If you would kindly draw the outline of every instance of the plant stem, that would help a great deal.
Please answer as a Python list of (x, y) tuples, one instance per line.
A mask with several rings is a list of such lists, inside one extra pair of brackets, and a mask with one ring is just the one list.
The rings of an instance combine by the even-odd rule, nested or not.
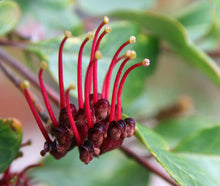
[(120, 149), (129, 157), (136, 160), (136, 161), (144, 167), (151, 171), (168, 182), (173, 185), (176, 186), (178, 186), (178, 184), (172, 179), (166, 175), (164, 174), (160, 171), (154, 166), (147, 161), (146, 159), (139, 156), (130, 150), (126, 147), (125, 146), (121, 146)]
[(205, 52), (211, 57), (215, 57), (213, 58), (217, 57), (216, 58), (220, 57), (220, 51), (209, 51), (211, 52)]
[[(5, 66), (2, 60), (0, 60), (0, 68), (2, 71), (11, 82), (23, 93), (23, 88), (22, 90), (21, 83), (22, 81), (11, 72), (6, 65)], [(35, 95), (30, 91), (29, 90), (31, 98), (31, 99), (35, 106), (39, 114), (43, 121), (47, 123), (49, 119), (49, 116), (45, 113), (43, 108)]]
[[(40, 85), (37, 78), (34, 73), (31, 72), (26, 66), (22, 65), (22, 63), (16, 59), (11, 56), (3, 50), (0, 47), (0, 58), (9, 65), (13, 68), (23, 76), (29, 80), (36, 88), (40, 90)], [(45, 85), (48, 95), (53, 101), (56, 105), (59, 105), (59, 97), (57, 93), (51, 88), (49, 86)]]
[(16, 47), (20, 48), (25, 49), (26, 42), (25, 44), (25, 42), (13, 41), (4, 40), (0, 40), (0, 45), (5, 46), (9, 46)]

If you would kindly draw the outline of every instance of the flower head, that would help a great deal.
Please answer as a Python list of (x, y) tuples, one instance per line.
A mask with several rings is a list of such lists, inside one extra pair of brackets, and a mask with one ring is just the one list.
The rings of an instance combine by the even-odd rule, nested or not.
[[(58, 59), (58, 68), (60, 99), (60, 111), (58, 119), (55, 116), (51, 107), (44, 84), (42, 76), (43, 70), (47, 68), (47, 64), (43, 61), (39, 73), (39, 80), (44, 101), (52, 122), (51, 130), (47, 131), (42, 123), (32, 102), (31, 101), (27, 82), (23, 82), (22, 86), (27, 100), (40, 129), (46, 141), (44, 148), (41, 152), (42, 156), (49, 152), (57, 159), (61, 158), (69, 151), (75, 147), (78, 146), (80, 158), (84, 163), (88, 164), (93, 158), (120, 146), (125, 138), (130, 137), (135, 133), (135, 121), (131, 117), (124, 120), (121, 119), (122, 108), (121, 107), (121, 96), (123, 87), (128, 74), (134, 69), (140, 66), (148, 66), (150, 60), (146, 59), (132, 66), (122, 75), (123, 68), (127, 63), (129, 61), (136, 58), (136, 52), (132, 50), (128, 50), (125, 54), (120, 55), (121, 52), (127, 45), (135, 43), (136, 37), (132, 36), (120, 46), (114, 55), (111, 62), (103, 83), (102, 92), (98, 94), (97, 67), (98, 60), (102, 58), (102, 54), (99, 50), (99, 46), (101, 41), (106, 34), (111, 32), (110, 26), (106, 25), (109, 21), (109, 17), (104, 17), (103, 21), (98, 27), (94, 35), (90, 31), (80, 46), (78, 57), (78, 72), (77, 76), (78, 100), (78, 108), (69, 102), (69, 92), (73, 89), (75, 89), (75, 85), (71, 85), (66, 91), (64, 89), (63, 74), (62, 55), (63, 47), (67, 39), (72, 36), (70, 32), (65, 32), (65, 35), (60, 45)], [(84, 47), (88, 41), (93, 39), (89, 64), (86, 73), (84, 85), (84, 99), (83, 96), (82, 67), (82, 59)], [(115, 78), (111, 101), (109, 98), (110, 82), (112, 78), (112, 72), (116, 64), (120, 62), (122, 61)], [(103, 33), (99, 34), (101, 30), (105, 26)], [(48, 133), (55, 139), (52, 140)]]

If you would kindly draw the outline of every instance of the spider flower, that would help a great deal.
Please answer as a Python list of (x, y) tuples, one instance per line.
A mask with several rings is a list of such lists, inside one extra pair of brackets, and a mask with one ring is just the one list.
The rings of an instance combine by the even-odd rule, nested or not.
[[(77, 79), (78, 103), (78, 108), (69, 102), (69, 93), (71, 89), (75, 89), (75, 85), (71, 85), (66, 91), (64, 90), (62, 56), (63, 47), (67, 39), (73, 35), (67, 30), (59, 48), (58, 61), (59, 90), (60, 92), (60, 111), (58, 119), (55, 116), (50, 104), (44, 84), (42, 76), (43, 70), (47, 68), (47, 64), (42, 62), (39, 74), (39, 80), (44, 101), (53, 125), (48, 131), (44, 126), (32, 102), (28, 89), (29, 84), (26, 80), (22, 84), (27, 101), (42, 133), (46, 141), (44, 147), (40, 154), (44, 156), (48, 152), (57, 159), (62, 158), (69, 151), (75, 147), (78, 146), (81, 161), (87, 164), (95, 157), (114, 149), (120, 146), (125, 138), (130, 137), (135, 133), (135, 121), (131, 118), (121, 119), (122, 108), (121, 105), (121, 97), (122, 91), (126, 78), (132, 70), (140, 66), (148, 66), (150, 63), (147, 58), (142, 61), (129, 67), (122, 77), (122, 73), (123, 69), (127, 62), (136, 58), (136, 52), (132, 50), (128, 50), (125, 54), (120, 54), (121, 52), (127, 45), (135, 43), (136, 38), (132, 36), (119, 47), (113, 57), (110, 64), (104, 80), (101, 93), (98, 93), (97, 68), (97, 64), (102, 55), (99, 49), (100, 42), (106, 34), (111, 32), (110, 27), (105, 24), (109, 23), (109, 18), (105, 16), (102, 22), (98, 27), (94, 35), (90, 31), (80, 46), (78, 57)], [(83, 93), (82, 70), (82, 59), (84, 47), (90, 39), (92, 41), (91, 54), (85, 77), (84, 88), (84, 96)], [(109, 100), (110, 83), (112, 78), (112, 72), (115, 66), (115, 65), (121, 61), (114, 83), (111, 100)], [(103, 27), (105, 27), (101, 33), (100, 33)]]

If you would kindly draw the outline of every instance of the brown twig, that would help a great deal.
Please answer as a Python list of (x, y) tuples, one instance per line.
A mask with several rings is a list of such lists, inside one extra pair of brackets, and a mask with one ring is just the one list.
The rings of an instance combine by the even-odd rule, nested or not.
[(139, 156), (124, 146), (121, 146), (120, 149), (129, 157), (136, 160), (139, 163), (143, 166), (157, 175), (165, 180), (171, 184), (175, 186), (178, 186), (178, 184), (172, 179), (166, 175), (164, 174), (154, 166), (147, 161), (146, 159)]
[[(26, 66), (22, 65), (22, 63), (16, 59), (11, 56), (0, 48), (0, 58), (13, 68), (23, 76), (29, 80), (36, 88), (40, 89), (40, 85), (37, 78), (34, 73), (31, 72)], [(51, 88), (47, 85), (46, 86), (45, 84), (48, 95), (51, 99), (56, 105), (59, 105), (59, 97), (57, 93)]]
[(5, 40), (0, 40), (0, 45), (5, 46), (19, 47), (20, 48), (25, 49), (25, 47), (26, 43), (24, 42), (22, 42), (16, 41), (17, 42), (13, 41)]
[[(4, 64), (2, 60), (0, 60), (0, 68), (2, 71), (17, 88), (23, 93), (23, 90), (21, 86), (21, 80), (10, 71)], [(43, 108), (40, 103), (37, 99), (37, 98), (30, 90), (30, 94), (32, 101), (34, 104), (39, 114), (44, 122), (48, 122), (49, 118), (47, 114), (45, 113)]]
[(220, 57), (220, 51), (209, 51), (211, 52), (206, 52), (209, 56), (214, 57)]

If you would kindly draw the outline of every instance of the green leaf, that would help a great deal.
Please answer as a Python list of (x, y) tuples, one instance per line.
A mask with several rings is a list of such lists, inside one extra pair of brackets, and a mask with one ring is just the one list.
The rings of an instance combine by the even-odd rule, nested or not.
[(20, 122), (15, 119), (4, 119), (0, 118), (0, 173), (4, 171), (11, 163), (16, 157), (21, 144), (22, 134), (22, 127), (20, 123)]
[(79, 1), (78, 2), (80, 7), (84, 12), (93, 14), (107, 14), (110, 12), (118, 10), (143, 10), (151, 8), (155, 3), (155, 0), (147, 0), (149, 1), (141, 0), (136, 1), (130, 0), (119, 0), (121, 1), (113, 0), (109, 1), (103, 0), (92, 0), (94, 1), (86, 0), (81, 0)]
[[(203, 154), (204, 153), (198, 154), (192, 154), (186, 150), (184, 153), (176, 153), (168, 151), (169, 147), (165, 140), (160, 136), (156, 133), (149, 129), (139, 124), (137, 124), (136, 130), (135, 134), (146, 146), (156, 159), (164, 168), (176, 182), (180, 185), (188, 186), (189, 185), (199, 185), (204, 186), (208, 185), (215, 186), (219, 185), (220, 181), (219, 173), (220, 169), (220, 156), (217, 156), (211, 153), (214, 151), (209, 150), (210, 154), (208, 156)], [(209, 148), (212, 149), (217, 148), (219, 151), (220, 147), (215, 141), (212, 143), (208, 143), (213, 145), (213, 148)], [(212, 132), (214, 131), (210, 130), (206, 135), (210, 136)]]
[(31, 176), (37, 180), (50, 185), (57, 186), (63, 185), (68, 186), (76, 185), (79, 186), (100, 186), (105, 185), (109, 186), (112, 185), (119, 186), (124, 185), (131, 186), (135, 185), (139, 186), (143, 186), (147, 184), (149, 176), (149, 172), (144, 168), (137, 164), (133, 161), (126, 158), (121, 154), (116, 151), (109, 152), (95, 159), (88, 164), (90, 165), (86, 165), (81, 162), (78, 157), (78, 153), (75, 149), (73, 152), (68, 153), (66, 157), (58, 161), (52, 157), (48, 157), (45, 161), (44, 167), (36, 168), (31, 172)]
[(185, 29), (176, 19), (171, 18), (164, 15), (152, 12), (138, 13), (130, 11), (125, 12), (120, 12), (114, 13), (114, 17), (120, 18), (125, 20), (134, 21), (135, 23), (139, 23), (142, 27), (146, 29), (152, 34), (163, 40), (165, 40), (168, 45), (181, 56), (189, 63), (195, 66), (199, 69), (206, 75), (216, 84), (220, 87), (220, 70), (216, 63), (201, 50), (193, 44), (189, 38)]
[(192, 116), (179, 117), (175, 118), (169, 119), (159, 122), (157, 127), (153, 130), (159, 134), (168, 142), (170, 147), (173, 148), (178, 144), (185, 138), (191, 134), (192, 134), (200, 130), (209, 126), (217, 123), (215, 120), (204, 116), (196, 115), (194, 115)]
[(191, 39), (196, 41), (201, 48), (208, 50), (210, 50), (217, 46), (218, 44), (220, 33), (220, 21), (219, 23), (220, 15), (219, 13), (220, 9), (220, 1), (216, 0), (218, 1), (205, 1), (193, 3), (192, 5), (188, 7), (181, 13), (179, 15), (177, 18), (186, 28), (188, 32)]
[[(148, 76), (153, 72), (156, 66), (156, 58), (158, 54), (158, 41), (154, 37), (145, 35), (140, 33), (139, 27), (129, 24), (125, 22), (120, 22), (112, 26), (112, 33), (108, 34), (103, 40), (101, 44), (100, 49), (102, 53), (103, 58), (98, 62), (98, 83), (99, 93), (102, 89), (102, 84), (113, 55), (121, 44), (128, 40), (131, 35), (136, 35), (137, 39), (136, 43), (127, 47), (122, 53), (131, 48), (137, 51), (137, 59), (129, 61), (128, 66), (141, 61), (145, 58), (149, 58), (151, 61), (151, 66), (148, 68), (140, 67), (136, 69), (131, 73), (126, 81), (125, 88), (123, 92), (122, 103), (127, 106), (139, 96), (143, 92), (145, 79)], [(85, 36), (80, 37), (76, 37), (68, 40), (65, 46), (63, 54), (63, 60), (64, 76), (65, 88), (69, 87), (69, 84), (73, 82), (77, 83), (77, 61), (78, 51), (81, 43)], [(52, 76), (58, 81), (58, 51), (61, 40), (61, 38), (56, 38), (36, 43), (29, 45), (27, 49), (36, 53), (48, 61), (49, 66), (49, 70)], [(85, 75), (86, 71), (90, 57), (91, 45), (91, 41), (85, 48), (83, 55), (83, 82)], [(114, 70), (112, 77), (115, 77), (117, 70)], [(73, 91), (73, 95), (77, 97), (77, 91)], [(115, 67), (118, 68), (118, 65)], [(111, 96), (111, 90), (110, 93)]]
[(218, 147), (220, 143), (220, 126), (216, 126), (208, 128), (199, 131), (191, 135), (182, 141), (174, 150), (176, 152), (189, 152), (199, 154), (197, 153), (216, 155), (220, 156), (220, 148)]
[(0, 32), (0, 36), (5, 34), (9, 32), (14, 29), (14, 28), (18, 22), (20, 15), (20, 11), (18, 6), (15, 2), (11, 1), (0, 1)]
[(201, 2), (197, 2), (193, 4), (192, 5), (185, 8), (177, 17), (180, 22), (185, 26), (189, 26), (205, 24), (210, 24), (211, 19), (211, 15), (209, 9), (210, 11), (210, 1), (205, 1)]
[(23, 14), (22, 15), (22, 20), (19, 26), (19, 30), (22, 32), (23, 30), (28, 31), (34, 30), (34, 34), (39, 34), (41, 38), (42, 37), (46, 36), (50, 38), (58, 32), (56, 31), (63, 30), (69, 30), (73, 31), (78, 30), (77, 26), (80, 26), (80, 21), (77, 15), (74, 13), (73, 8), (76, 5), (72, 2), (74, 1), (64, 0), (46, 0), (48, 1), (40, 0), (35, 1), (25, 0), (19, 0), (18, 2), (21, 8)]
[(203, 36), (207, 33), (210, 26), (212, 22), (212, 19), (210, 9), (210, 1), (202, 1), (204, 2), (195, 3), (181, 12), (181, 13), (177, 18), (179, 22), (185, 26), (188, 31), (189, 35), (192, 39), (197, 39)]

